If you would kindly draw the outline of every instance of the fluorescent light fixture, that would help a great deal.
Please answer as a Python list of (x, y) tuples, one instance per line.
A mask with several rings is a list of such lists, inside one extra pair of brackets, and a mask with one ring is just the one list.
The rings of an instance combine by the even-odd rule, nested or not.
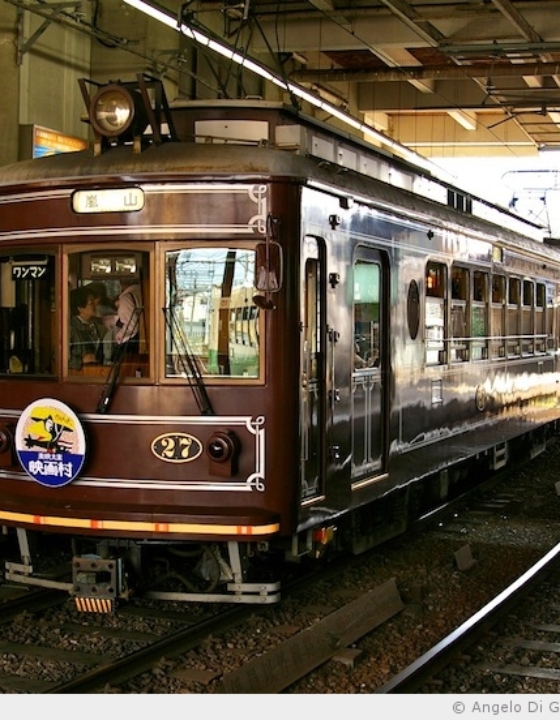
[(202, 45), (273, 83), (282, 89), (306, 101), (313, 106), (322, 110), (333, 116), (384, 146), (389, 148), (399, 156), (424, 169), (437, 175), (440, 169), (427, 159), (388, 137), (371, 126), (358, 120), (351, 115), (306, 89), (298, 84), (287, 81), (256, 61), (244, 57), (226, 45), (208, 36), (178, 19), (176, 15), (154, 3), (143, 0), (123, 0), (129, 5)]
[[(128, 4), (153, 18), (154, 19), (174, 29), (177, 29), (177, 20), (161, 9), (159, 9), (141, 0), (124, 0)], [(192, 31), (190, 35), (192, 38)]]
[(302, 65), (307, 65), (309, 61), (308, 60), (305, 56), (301, 54), (294, 50), (291, 54), (291, 58), (295, 61)]
[(475, 131), (477, 128), (477, 120), (475, 112), (470, 112), (458, 109), (448, 111), (449, 116), (451, 117), (459, 124), (464, 128), (469, 131)]
[(556, 125), (560, 126), (560, 112), (556, 110), (548, 110), (548, 114), (551, 119)]
[(333, 117), (335, 117), (350, 126), (357, 130), (361, 130), (363, 123), (357, 119), (349, 115), (343, 111), (335, 107), (331, 106), (327, 109)]
[(316, 95), (315, 95), (306, 89), (300, 86), (288, 83), (288, 87), (295, 96), (300, 98), (321, 109), (325, 109), (328, 108), (329, 104)]

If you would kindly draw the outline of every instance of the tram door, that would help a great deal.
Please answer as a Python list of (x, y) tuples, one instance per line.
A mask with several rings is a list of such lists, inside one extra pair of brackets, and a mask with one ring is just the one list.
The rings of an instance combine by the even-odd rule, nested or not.
[(302, 285), (303, 289), (301, 310), (302, 318), (301, 347), (301, 385), (300, 389), (301, 417), (300, 435), (301, 439), (300, 459), (301, 475), (301, 499), (302, 503), (321, 496), (324, 492), (322, 466), (324, 454), (324, 402), (323, 398), (324, 378), (324, 350), (322, 346), (324, 340), (322, 327), (324, 322), (324, 296), (321, 247), (319, 239), (308, 236), (304, 241), (302, 271)]
[(384, 327), (385, 309), (384, 275), (380, 252), (363, 247), (358, 247), (354, 258), (353, 269), (353, 321), (354, 343), (352, 349), (352, 456), (351, 467), (352, 483), (354, 487), (378, 476), (384, 469), (384, 391), (383, 380), (385, 375), (383, 365), (385, 356), (383, 345), (387, 333)]

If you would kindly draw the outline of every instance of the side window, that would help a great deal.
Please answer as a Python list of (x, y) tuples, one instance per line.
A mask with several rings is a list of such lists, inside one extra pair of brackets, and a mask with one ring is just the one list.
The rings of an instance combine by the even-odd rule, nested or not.
[(437, 365), (445, 362), (445, 301), (447, 282), (447, 269), (444, 264), (429, 261), (426, 266), (425, 289), (425, 326), (426, 360), (427, 365)]
[(455, 362), (460, 361), (465, 361), (469, 359), (469, 346), (468, 339), (470, 335), (469, 320), (470, 278), (470, 274), (468, 269), (459, 267), (453, 267), (452, 271), (451, 292), (451, 334), (453, 339), (451, 345), (451, 361)]
[(536, 283), (536, 290), (535, 315), (535, 342), (536, 344), (535, 351), (541, 353), (546, 352), (546, 338), (547, 334), (546, 319), (547, 312), (546, 303), (546, 286), (542, 283)]
[(236, 247), (191, 247), (167, 252), (165, 261), (166, 377), (182, 377), (198, 373), (203, 377), (256, 378), (260, 376), (261, 357), (260, 344), (260, 311), (253, 301), (255, 294), (255, 250)]
[(480, 271), (473, 271), (473, 284), (471, 310), (471, 333), (472, 337), (471, 348), (471, 360), (477, 360), (485, 359), (488, 357), (487, 340), (489, 334), (488, 329), (488, 273)]
[(521, 320), (521, 348), (523, 354), (530, 354), (534, 352), (534, 331), (533, 312), (535, 292), (534, 282), (531, 280), (524, 279), (522, 283), (522, 297)]
[(375, 263), (359, 260), (355, 263), (354, 272), (354, 370), (358, 370), (373, 367), (378, 367), (380, 362), (380, 267)]
[(505, 276), (499, 275), (492, 275), (491, 315), (492, 339), (490, 345), (491, 358), (494, 359), (505, 357), (505, 337), (506, 333), (505, 329), (506, 325), (505, 320), (506, 296), (506, 280)]
[(319, 376), (319, 361), (321, 349), (321, 314), (320, 289), (320, 264), (317, 258), (313, 257), (306, 260), (305, 271), (305, 289), (304, 326), (305, 331), (304, 342), (304, 372), (307, 383), (315, 383)]
[(56, 350), (59, 344), (56, 329), (54, 256), (42, 254), (22, 254), (20, 255), (0, 256), (0, 374), (25, 375), (54, 375)]
[(520, 311), (521, 289), (521, 282), (519, 278), (512, 278), (510, 277), (508, 281), (507, 325), (506, 327), (507, 335), (507, 356), (515, 356), (519, 355), (521, 351), (520, 342)]
[(83, 253), (73, 253), (68, 256), (68, 279), (69, 283), (68, 310), (68, 375), (107, 377), (110, 367), (119, 362), (121, 377), (146, 377), (149, 373), (149, 361), (148, 348), (149, 253), (112, 249)]
[(560, 294), (556, 284), (550, 281), (545, 283), (546, 301), (546, 350), (553, 351), (558, 347), (558, 317), (557, 319), (559, 307), (558, 301)]

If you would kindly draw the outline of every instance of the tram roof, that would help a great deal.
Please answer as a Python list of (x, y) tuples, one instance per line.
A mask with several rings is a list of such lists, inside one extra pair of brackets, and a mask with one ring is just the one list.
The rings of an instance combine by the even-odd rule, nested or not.
[(378, 203), (425, 216), (435, 215), (438, 222), (468, 228), (473, 232), (522, 245), (528, 240), (543, 241), (542, 227), (526, 221), (506, 209), (467, 194), (471, 204), (471, 212), (461, 212), (449, 206), (449, 195), (462, 191), (403, 160), (392, 156), (344, 133), (333, 132), (332, 128), (276, 103), (232, 101), (195, 102), (174, 103), (172, 110), (181, 140), (156, 144), (148, 142), (141, 152), (134, 152), (132, 144), (112, 147), (96, 155), (91, 149), (24, 161), (0, 168), (0, 193), (21, 192), (22, 187), (83, 187), (97, 177), (102, 183), (145, 182), (172, 182), (186, 179), (206, 182), (214, 180), (238, 182), (266, 181), (272, 178), (322, 185), (343, 196), (356, 198), (365, 203)]

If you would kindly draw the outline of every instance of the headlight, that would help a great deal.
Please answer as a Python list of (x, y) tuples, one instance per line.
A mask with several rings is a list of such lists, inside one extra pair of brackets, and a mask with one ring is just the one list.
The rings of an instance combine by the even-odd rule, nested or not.
[(5, 453), (12, 449), (13, 443), (13, 436), (11, 432), (5, 428), (0, 431), (0, 453)]
[(110, 138), (120, 136), (126, 133), (132, 136), (142, 134), (148, 123), (147, 118), (140, 95), (136, 92), (132, 92), (117, 84), (111, 84), (100, 89), (92, 100), (89, 115), (92, 126), (100, 135)]
[(224, 431), (218, 430), (212, 434), (207, 443), (206, 450), (209, 462), (209, 474), (217, 476), (227, 478), (234, 476), (238, 471), (238, 458), (241, 448), (241, 444), (235, 434), (231, 431)]
[(224, 432), (216, 432), (210, 439), (207, 446), (207, 452), (211, 459), (216, 462), (221, 463), (225, 462), (233, 456), (236, 450), (237, 445), (232, 434)]

